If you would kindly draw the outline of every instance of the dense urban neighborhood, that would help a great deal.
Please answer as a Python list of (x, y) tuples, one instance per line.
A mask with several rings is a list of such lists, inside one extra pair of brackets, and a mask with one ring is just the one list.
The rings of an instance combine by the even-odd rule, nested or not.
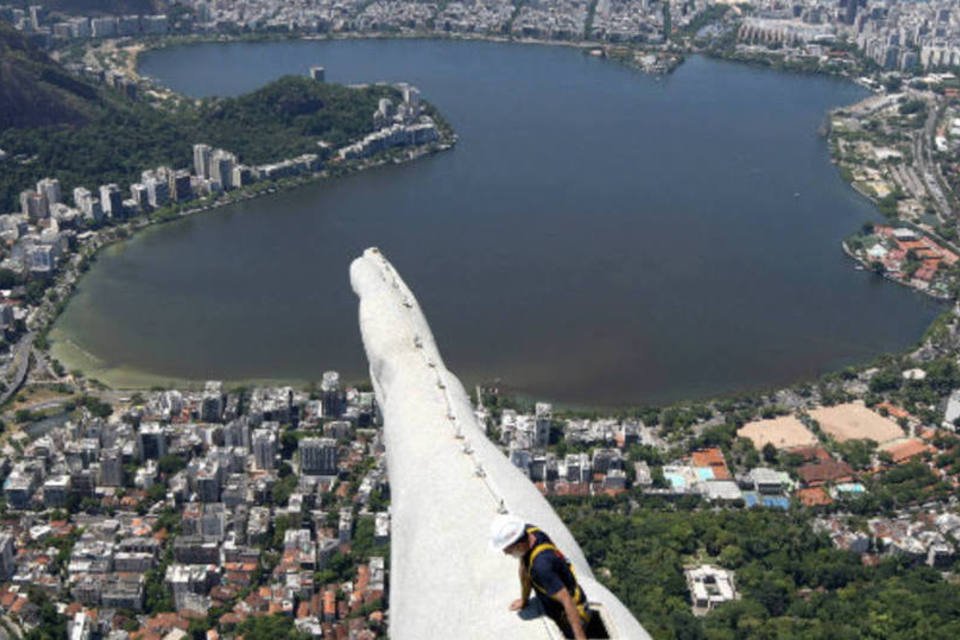
[[(1, 623), (17, 636), (61, 625), (77, 637), (150, 638), (181, 637), (269, 637), (266, 624), (308, 637), (378, 637), (388, 625), (390, 494), (379, 415), (372, 391), (343, 385), (337, 373), (328, 371), (318, 385), (302, 392), (289, 387), (228, 389), (212, 380), (201, 389), (119, 393), (77, 375), (60, 376), (41, 364), (39, 352), (35, 368), (4, 414), (3, 506), (0, 566), (7, 584), (0, 593)], [(515, 466), (563, 510), (592, 503), (598, 514), (747, 513), (756, 510), (802, 524), (804, 536), (857, 559), (863, 570), (876, 572), (893, 561), (905, 571), (924, 566), (952, 577), (957, 562), (960, 438), (955, 433), (960, 415), (960, 369), (951, 357), (928, 359), (929, 353), (960, 334), (957, 319), (923, 353), (859, 373), (847, 372), (773, 394), (602, 417), (553, 410), (550, 404), (521, 405), (493, 388), (477, 387), (475, 414)], [(755, 578), (739, 575), (751, 552), (722, 545), (692, 549), (682, 560), (688, 614), (706, 621), (727, 602), (758, 598)], [(600, 565), (618, 580), (630, 580), (615, 564)], [(649, 611), (644, 623), (658, 621)]]
[[(295, 623), (296, 631), (310, 637), (373, 637), (383, 629), (389, 532), (388, 490), (372, 393), (342, 388), (336, 372), (328, 372), (320, 388), (308, 394), (284, 388), (227, 393), (219, 383), (209, 382), (202, 392), (169, 391), (120, 399), (114, 406), (86, 395), (58, 405), (59, 415), (35, 421), (29, 409), (18, 409), (23, 429), (11, 427), (4, 449), (4, 533), (1, 539), (4, 624), (39, 630), (55, 638), (48, 608), (57, 603), (71, 637), (105, 637), (118, 630), (125, 638), (162, 638), (177, 630), (192, 633), (197, 628), (240, 632), (257, 628), (256, 617), (278, 614)], [(33, 387), (24, 395), (57, 397), (75, 386)]]

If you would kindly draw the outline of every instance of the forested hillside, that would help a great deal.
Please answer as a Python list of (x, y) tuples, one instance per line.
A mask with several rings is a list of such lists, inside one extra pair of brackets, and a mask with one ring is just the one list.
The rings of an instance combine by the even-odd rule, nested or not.
[[(399, 92), (388, 86), (374, 86), (358, 89), (312, 81), (304, 77), (284, 77), (252, 93), (236, 98), (185, 101), (175, 109), (162, 109), (130, 100), (114, 91), (94, 86), (69, 76), (66, 71), (16, 39), (10, 38), (19, 49), (4, 59), (14, 76), (22, 79), (23, 90), (0, 89), (11, 94), (5, 109), (9, 116), (0, 133), (0, 148), (9, 153), (0, 172), (0, 211), (16, 210), (19, 192), (47, 176), (59, 178), (66, 194), (77, 185), (92, 187), (113, 181), (125, 186), (137, 180), (142, 170), (162, 165), (180, 168), (192, 166), (192, 144), (202, 142), (237, 153), (241, 162), (258, 165), (306, 153), (324, 153), (317, 143), (322, 140), (340, 146), (373, 130), (372, 116), (381, 97), (399, 98)], [(43, 101), (47, 84), (36, 74), (28, 72), (36, 58), (45, 75), (70, 90), (75, 100), (52, 101), (43, 118), (30, 114), (34, 102)]]
[(97, 91), (92, 87), (71, 77), (65, 70), (48, 58), (46, 54), (29, 45), (22, 36), (7, 23), (0, 22), (0, 131), (13, 127), (31, 127), (61, 124), (74, 125), (84, 123), (101, 115), (103, 111), (99, 103)]
[[(913, 566), (904, 559), (886, 558), (877, 566), (863, 566), (858, 555), (834, 548), (825, 536), (814, 533), (803, 515), (763, 509), (736, 510), (684, 509), (665, 504), (629, 507), (627, 503), (598, 497), (589, 502), (578, 499), (558, 499), (558, 511), (579, 542), (596, 574), (632, 611), (654, 638), (683, 640), (814, 639), (832, 640), (885, 639), (951, 639), (960, 637), (960, 588), (944, 580), (940, 572), (924, 565)], [(684, 574), (685, 564), (713, 563), (735, 571), (740, 600), (723, 604), (703, 618), (692, 616)]]

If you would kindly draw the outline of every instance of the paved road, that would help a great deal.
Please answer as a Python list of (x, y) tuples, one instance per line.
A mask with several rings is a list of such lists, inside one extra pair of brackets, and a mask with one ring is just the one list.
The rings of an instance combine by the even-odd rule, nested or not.
[(939, 109), (934, 101), (930, 106), (935, 108), (928, 109), (927, 118), (922, 133), (914, 135), (914, 159), (919, 170), (920, 177), (932, 199), (940, 221), (944, 224), (953, 217), (949, 202), (938, 180), (938, 171), (932, 155), (932, 145)]
[(32, 332), (28, 332), (13, 346), (13, 360), (16, 366), (15, 373), (6, 390), (0, 396), (0, 405), (6, 402), (13, 394), (17, 392), (24, 381), (28, 371), (34, 336)]

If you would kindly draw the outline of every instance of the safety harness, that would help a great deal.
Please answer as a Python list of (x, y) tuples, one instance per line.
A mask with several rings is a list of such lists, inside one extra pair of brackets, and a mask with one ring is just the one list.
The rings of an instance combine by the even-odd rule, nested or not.
[[(529, 582), (537, 592), (556, 600), (544, 587), (533, 580), (532, 573), (532, 567), (537, 556), (544, 551), (551, 551), (568, 566), (574, 578), (575, 588), (572, 598), (581, 619), (585, 623), (591, 619), (591, 613), (587, 607), (587, 602), (576, 578), (576, 574), (573, 565), (569, 562), (558, 548), (550, 542), (544, 542), (534, 547), (530, 553), (529, 559), (526, 565), (526, 576)], [(528, 527), (525, 532), (529, 534), (541, 531), (538, 527)]]

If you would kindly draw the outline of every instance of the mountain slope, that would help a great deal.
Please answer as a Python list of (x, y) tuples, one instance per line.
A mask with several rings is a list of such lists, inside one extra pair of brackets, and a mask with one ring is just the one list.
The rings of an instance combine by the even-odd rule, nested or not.
[(92, 87), (76, 80), (39, 50), (29, 45), (19, 33), (7, 24), (0, 22), (0, 129), (43, 126), (62, 124), (71, 125), (82, 124), (101, 114), (102, 110), (96, 90)]

